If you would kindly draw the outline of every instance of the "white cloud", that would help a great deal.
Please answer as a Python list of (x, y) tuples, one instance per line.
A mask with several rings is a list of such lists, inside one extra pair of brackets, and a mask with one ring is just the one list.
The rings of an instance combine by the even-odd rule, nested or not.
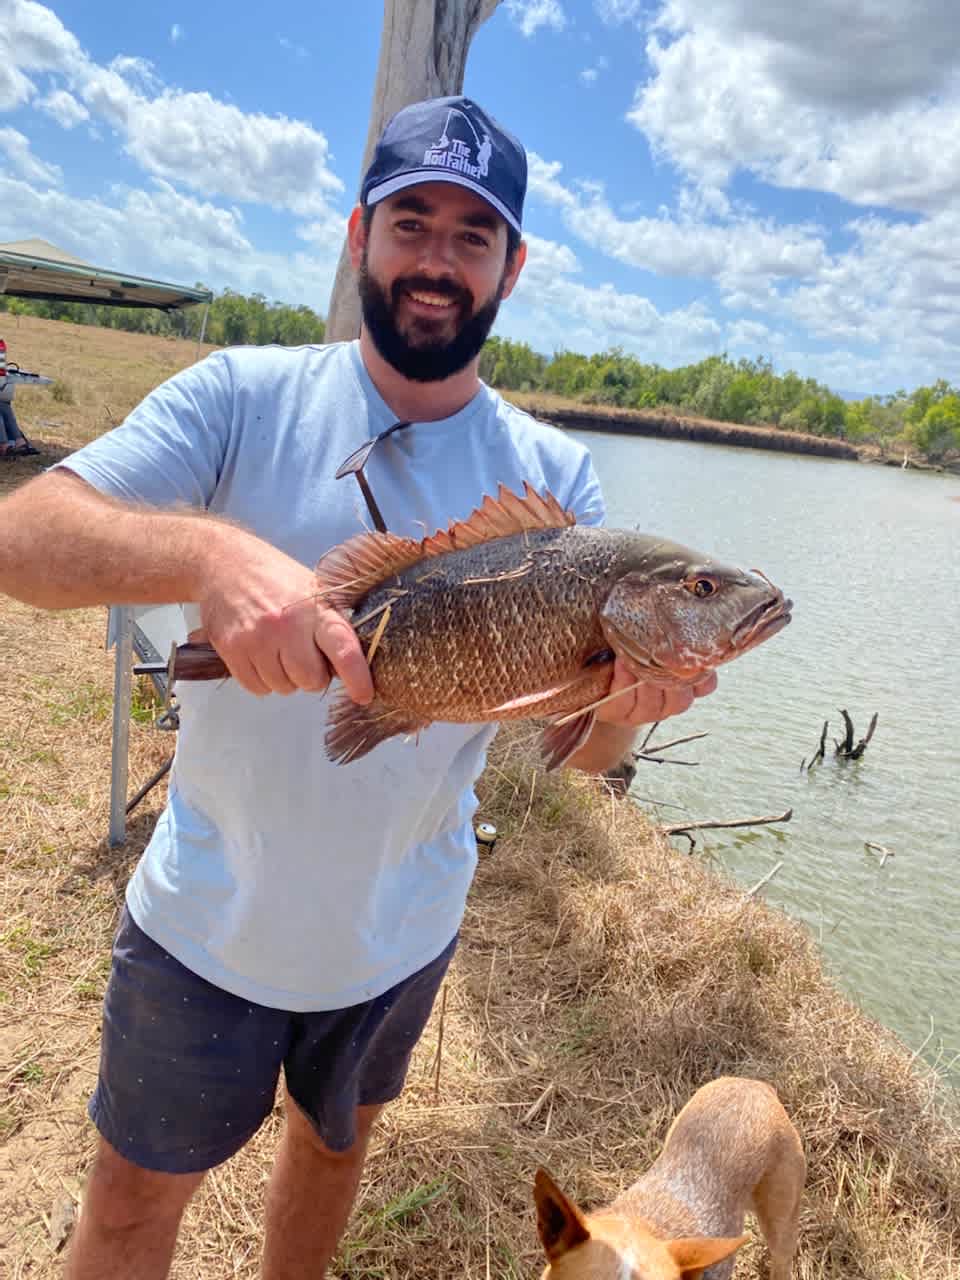
[(649, 0), (595, 0), (595, 10), (603, 22), (610, 24), (629, 22), (640, 25), (644, 18), (649, 15), (650, 7)]
[(608, 59), (603, 56), (598, 57), (593, 65), (582, 70), (579, 74), (581, 81), (589, 86), (596, 82), (601, 72), (607, 68), (608, 64)]
[(67, 119), (67, 99), (73, 99), (72, 117), (83, 111), (106, 122), (121, 135), (127, 152), (147, 173), (188, 186), (202, 195), (265, 204), (306, 216), (323, 217), (344, 186), (332, 170), (326, 136), (307, 123), (282, 117), (246, 113), (205, 93), (185, 92), (163, 86), (149, 60), (121, 54), (104, 67), (92, 61), (51, 10), (30, 0), (5, 0), (6, 65), (0, 75), (0, 108), (19, 105), (36, 91), (26, 73), (39, 71), (63, 75), (73, 92), (60, 88), (44, 99), (44, 109)]
[(777, 2), (760, 6), (749, 0), (666, 0), (646, 50), (654, 74), (638, 89), (628, 119), (646, 134), (656, 151), (695, 180), (722, 187), (742, 167), (777, 186), (830, 191), (852, 202), (926, 211), (949, 207), (960, 195), (960, 54), (955, 37), (955, 14), (939, 0), (877, 0), (864, 11), (852, 9), (847, 0), (810, 0), (802, 6)]
[(284, 50), (300, 60), (307, 59), (310, 55), (309, 49), (285, 36), (280, 35), (276, 38), (278, 43)]
[(323, 313), (328, 303), (337, 257), (333, 252), (281, 254), (257, 248), (244, 233), (240, 214), (182, 194), (161, 180), (150, 189), (114, 189), (111, 200), (75, 198), (59, 190), (40, 191), (26, 182), (0, 176), (0, 241), (21, 238), (26, 226), (33, 235), (48, 239), (94, 265), (187, 284), (201, 281), (217, 290), (229, 287), (244, 293), (263, 292), (268, 298), (307, 304)]
[(643, 358), (666, 364), (697, 358), (715, 349), (722, 330), (714, 318), (698, 303), (662, 313), (646, 296), (618, 290), (611, 282), (592, 287), (570, 277), (581, 271), (579, 263), (569, 247), (527, 233), (528, 259), (512, 300), (504, 308), (498, 331), (509, 329), (528, 340), (538, 350), (548, 354), (555, 349), (569, 349), (589, 353), (620, 345)]
[(41, 161), (31, 152), (29, 140), (20, 132), (11, 128), (0, 128), (0, 150), (5, 154), (9, 164), (15, 172), (28, 181), (45, 186), (55, 186), (62, 180), (62, 172), (58, 166)]
[(329, 199), (343, 191), (343, 184), (328, 167), (329, 147), (323, 134), (301, 121), (244, 112), (207, 94), (167, 91), (150, 100), (132, 94), (122, 98), (127, 150), (147, 172), (184, 183), (203, 194), (261, 203), (307, 215), (324, 211)]
[(858, 240), (853, 250), (836, 259), (818, 280), (797, 290), (784, 304), (786, 312), (808, 332), (833, 341), (855, 341), (867, 332), (878, 345), (889, 349), (894, 360), (925, 360), (931, 374), (939, 366), (941, 377), (960, 374), (960, 263), (955, 252), (960, 232), (960, 213), (952, 209), (920, 223), (890, 223), (875, 217), (861, 218), (850, 225)]
[(297, 229), (297, 236), (328, 254), (338, 255), (346, 237), (346, 219), (342, 214), (330, 209), (324, 216), (300, 225)]
[(560, 0), (505, 0), (505, 8), (510, 17), (519, 28), (524, 36), (530, 37), (543, 26), (560, 32), (566, 26), (567, 18)]
[(162, 90), (163, 84), (154, 69), (154, 64), (147, 59), (138, 56), (118, 55), (108, 64), (108, 70), (115, 73), (142, 93), (157, 94)]
[(49, 115), (62, 127), (68, 130), (89, 119), (89, 112), (72, 94), (62, 89), (53, 90), (43, 98), (36, 101), (36, 107)]
[(50, 9), (31, 0), (4, 0), (2, 16), (4, 54), (0, 62), (0, 110), (12, 110), (30, 100), (37, 89), (27, 73), (57, 70), (68, 74), (84, 60), (79, 44)]
[(5, 60), (0, 60), (0, 110), (5, 111), (13, 110), (29, 100), (34, 92), (34, 85), (18, 68)]
[(179, 23), (174, 23), (171, 28), (170, 33), (170, 42), (174, 44), (178, 43), (183, 36), (183, 29)]
[(559, 181), (561, 166), (531, 153), (529, 186), (531, 193), (560, 209), (565, 225), (588, 245), (625, 264), (664, 275), (714, 280), (724, 289), (759, 287), (774, 280), (789, 280), (815, 277), (827, 260), (821, 236), (816, 229), (798, 225), (782, 227), (771, 222), (746, 215), (732, 216), (723, 222), (709, 220), (701, 202), (692, 201), (676, 218), (667, 216), (624, 219), (614, 212), (598, 184), (580, 183), (574, 190)]

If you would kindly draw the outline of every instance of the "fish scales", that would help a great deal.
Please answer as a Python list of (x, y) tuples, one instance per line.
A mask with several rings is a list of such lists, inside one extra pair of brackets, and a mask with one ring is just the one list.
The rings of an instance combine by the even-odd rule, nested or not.
[[(416, 710), (431, 720), (470, 721), (482, 719), (486, 710), (574, 677), (591, 657), (606, 647), (598, 613), (617, 577), (622, 556), (621, 539), (608, 531), (577, 526), (524, 532), (416, 564), (364, 596), (354, 608), (357, 615), (368, 619), (356, 628), (364, 645), (370, 643), (385, 604), (391, 611), (371, 665), (379, 699), (386, 703)], [(577, 705), (577, 693), (565, 700), (564, 708)]]
[(554, 768), (572, 755), (593, 729), (596, 705), (607, 700), (617, 660), (639, 683), (690, 684), (774, 634), (789, 622), (791, 602), (761, 574), (748, 573), (651, 534), (578, 526), (549, 493), (541, 496), (526, 485), (523, 497), (502, 488), (467, 519), (420, 541), (389, 534), (363, 534), (329, 551), (317, 567), (318, 588), (332, 606), (347, 610), (370, 661), (375, 697), (368, 705), (355, 705), (342, 689), (332, 698), (325, 741), (329, 757), (342, 764), (361, 757), (390, 737), (415, 734), (435, 721), (468, 723), (520, 718), (548, 720), (542, 739), (546, 768)]
[[(317, 565), (317, 599), (349, 615), (370, 663), (375, 696), (369, 704), (355, 704), (342, 687), (330, 697), (325, 742), (328, 757), (343, 765), (366, 754), (390, 737), (415, 735), (435, 721), (468, 723), (523, 718), (547, 720), (541, 744), (547, 769), (565, 762), (591, 734), (598, 705), (609, 702), (611, 686), (619, 666), (620, 695), (639, 684), (690, 685), (774, 635), (790, 622), (792, 602), (759, 571), (746, 572), (666, 539), (638, 532), (580, 527), (552, 496), (525, 485), (521, 496), (502, 487), (466, 519), (419, 541), (387, 533), (363, 533), (329, 550)], [(219, 679), (229, 672), (216, 650), (202, 642), (177, 647), (173, 679)]]

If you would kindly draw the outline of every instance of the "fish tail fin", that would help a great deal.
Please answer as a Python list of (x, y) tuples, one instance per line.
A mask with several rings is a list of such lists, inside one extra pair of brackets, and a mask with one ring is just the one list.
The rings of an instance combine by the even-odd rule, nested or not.
[(551, 771), (561, 766), (583, 745), (593, 728), (595, 721), (595, 714), (591, 709), (569, 720), (564, 717), (564, 723), (549, 725), (543, 732), (541, 739), (541, 750), (546, 771)]
[(377, 699), (366, 705), (357, 704), (343, 691), (339, 691), (332, 699), (329, 711), (325, 745), (327, 756), (337, 764), (346, 764), (362, 757), (382, 742), (394, 736), (414, 733), (427, 726), (427, 722), (420, 721), (406, 713), (389, 709)]

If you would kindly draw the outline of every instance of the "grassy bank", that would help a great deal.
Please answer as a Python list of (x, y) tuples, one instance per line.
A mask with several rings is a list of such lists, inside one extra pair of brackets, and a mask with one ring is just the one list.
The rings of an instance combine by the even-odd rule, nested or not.
[[(183, 341), (25, 317), (3, 316), (3, 327), (11, 358), (27, 369), (57, 378), (57, 389), (23, 388), (16, 392), (15, 409), (29, 438), (38, 437), (47, 450), (83, 444), (116, 423), (157, 383), (215, 348)], [(563, 427), (760, 448), (858, 460), (861, 451), (846, 442), (782, 429), (739, 425), (668, 413), (586, 405), (541, 393), (511, 392), (507, 397), (534, 415)]]
[[(54, 387), (17, 387), (13, 408), (26, 435), (42, 448), (47, 462), (91, 440), (118, 423), (153, 387), (216, 348), (191, 342), (23, 316), (0, 315), (0, 333), (7, 343), (8, 359), (27, 371), (44, 374), (56, 380)], [(9, 465), (26, 467), (26, 462)]]
[(634, 435), (773, 450), (858, 461), (862, 455), (859, 448), (844, 441), (775, 427), (741, 425), (660, 410), (640, 410), (578, 403), (539, 393), (512, 392), (508, 397), (533, 415), (561, 427), (583, 430), (594, 430), (617, 434)]
[[(774, 1082), (803, 1136), (810, 1166), (797, 1275), (803, 1280), (922, 1280), (960, 1275), (960, 1125), (925, 1072), (896, 1039), (837, 994), (806, 931), (662, 841), (635, 806), (612, 799), (588, 778), (542, 775), (524, 729), (499, 742), (481, 784), (481, 813), (502, 832), (496, 849), (483, 856), (446, 993), (415, 1056), (408, 1091), (382, 1122), (335, 1275), (356, 1279), (533, 1278), (540, 1267), (530, 1192), (533, 1171), (542, 1162), (585, 1204), (597, 1203), (623, 1187), (656, 1154), (672, 1115), (700, 1083), (720, 1073), (752, 1074)], [(0, 1199), (0, 1276), (53, 1278), (63, 1266), (50, 1238), (56, 1212), (79, 1197), (94, 1144), (83, 1106), (96, 1074), (100, 1010), (112, 933), (125, 884), (163, 802), (163, 783), (135, 814), (125, 850), (106, 845), (112, 660), (103, 650), (105, 610), (50, 615), (0, 597), (0, 639), (5, 659), (0, 698)], [(151, 383), (193, 359), (192, 345), (37, 321), (5, 334), (14, 360), (60, 377), (83, 396), (56, 403), (62, 426), (44, 430), (38, 420), (54, 416), (40, 390), (23, 397), (25, 425), (52, 451), (81, 443), (128, 409)], [(255, 1277), (265, 1180), (278, 1135), (280, 1107), (242, 1155), (213, 1174), (188, 1212), (174, 1273), (178, 1280)], [(131, 734), (131, 791), (158, 767), (172, 746), (139, 700)], [(0, 496), (38, 469), (44, 459), (30, 458), (0, 467)], [(749, 1245), (738, 1263), (737, 1280), (760, 1280), (763, 1250)], [(68, 332), (61, 352), (46, 331)], [(79, 346), (69, 334), (88, 336), (101, 347)]]

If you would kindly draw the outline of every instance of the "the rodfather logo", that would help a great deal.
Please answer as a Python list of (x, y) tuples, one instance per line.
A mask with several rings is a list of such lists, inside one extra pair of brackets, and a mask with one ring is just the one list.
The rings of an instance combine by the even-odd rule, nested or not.
[[(489, 169), (489, 162), (492, 152), (491, 138), (485, 130), (480, 137), (466, 113), (458, 108), (449, 108), (440, 139), (424, 152), (423, 164), (458, 172), (473, 178), (487, 178)], [(449, 136), (452, 129), (455, 136)]]

